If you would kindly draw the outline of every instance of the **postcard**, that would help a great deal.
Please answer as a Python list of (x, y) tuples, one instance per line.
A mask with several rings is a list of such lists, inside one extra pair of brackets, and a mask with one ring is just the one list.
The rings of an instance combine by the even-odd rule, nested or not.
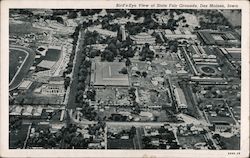
[(133, 1), (80, 1), (76, 0), (66, 1), (47, 0), (43, 1), (18, 0), (8, 1), (1, 1), (1, 148), (0, 153), (2, 157), (136, 157), (140, 158), (183, 157), (249, 157), (249, 1)]

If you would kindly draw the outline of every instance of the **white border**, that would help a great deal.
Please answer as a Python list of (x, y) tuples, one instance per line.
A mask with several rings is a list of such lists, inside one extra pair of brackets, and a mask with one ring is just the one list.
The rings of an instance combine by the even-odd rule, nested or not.
[[(1, 93), (0, 116), (1, 120), (0, 127), (1, 125), (0, 157), (85, 157), (143, 157), (147, 158), (154, 157), (224, 157), (248, 157), (249, 151), (249, 2), (247, 1), (193, 1), (152, 1), (138, 1), (127, 0), (123, 1), (115, 0), (102, 1), (98, 0), (90, 1), (71, 0), (73, 1), (38, 0), (34, 1), (28, 0), (14, 0), (8, 1), (1, 1), (1, 55)], [(241, 113), (241, 151), (222, 150), (218, 151), (212, 150), (65, 150), (62, 149), (58, 150), (31, 150), (25, 149), (17, 150), (19, 149), (9, 150), (8, 147), (8, 104), (8, 67), (9, 55), (8, 57), (9, 47), (8, 35), (9, 29), (9, 23), (8, 12), (9, 8), (76, 8), (80, 9), (87, 8), (110, 8), (123, 9), (121, 8), (116, 8), (116, 3), (125, 4), (171, 4), (197, 4), (199, 7), (199, 4), (237, 4), (239, 8), (187, 8), (165, 8), (168, 9), (242, 9), (242, 68)], [(163, 8), (150, 7), (153, 9), (165, 9)], [(140, 8), (143, 9), (150, 9), (150, 8)], [(125, 8), (131, 8), (130, 6)], [(228, 154), (232, 152), (234, 154)], [(235, 155), (239, 152), (239, 155)]]

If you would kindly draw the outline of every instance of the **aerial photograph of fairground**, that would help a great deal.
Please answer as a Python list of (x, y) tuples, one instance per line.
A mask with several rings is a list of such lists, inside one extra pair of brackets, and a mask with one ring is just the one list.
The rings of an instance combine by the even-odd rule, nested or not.
[(240, 150), (241, 94), (241, 10), (198, 9), (56, 9), (9, 9), (9, 149), (101, 149), (106, 150), (113, 149), (140, 150), (147, 149), (170, 150)]

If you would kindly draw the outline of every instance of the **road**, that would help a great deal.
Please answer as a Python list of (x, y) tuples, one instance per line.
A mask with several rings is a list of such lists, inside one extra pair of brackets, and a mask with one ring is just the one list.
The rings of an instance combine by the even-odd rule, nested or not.
[(82, 34), (82, 31), (80, 30), (76, 47), (75, 52), (75, 57), (73, 61), (73, 66), (71, 74), (72, 74), (71, 81), (69, 86), (69, 90), (67, 90), (65, 97), (64, 103), (67, 107), (67, 109), (72, 109), (76, 108), (75, 97), (77, 92), (76, 89), (78, 83), (78, 79), (77, 76), (79, 64), (81, 63), (81, 58), (79, 58), (79, 50), (80, 42)]

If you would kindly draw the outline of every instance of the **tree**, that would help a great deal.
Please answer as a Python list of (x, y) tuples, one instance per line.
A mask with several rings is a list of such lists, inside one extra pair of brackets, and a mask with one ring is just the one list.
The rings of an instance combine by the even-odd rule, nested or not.
[(64, 86), (66, 90), (68, 86), (69, 86), (70, 82), (70, 77), (66, 77), (65, 79)]
[(76, 11), (71, 11), (73, 12), (69, 12), (68, 17), (69, 19), (73, 19), (77, 17), (77, 15)]
[(130, 66), (131, 64), (131, 62), (129, 58), (127, 58), (125, 64), (126, 66)]
[(147, 72), (143, 71), (142, 74), (142, 75), (145, 79), (147, 76)]
[(129, 136), (130, 140), (132, 137), (133, 139), (136, 133), (136, 128), (133, 126), (132, 126), (129, 132)]
[(126, 74), (128, 74), (127, 68), (123, 67), (121, 70), (120, 72), (119, 70), (119, 73)]

